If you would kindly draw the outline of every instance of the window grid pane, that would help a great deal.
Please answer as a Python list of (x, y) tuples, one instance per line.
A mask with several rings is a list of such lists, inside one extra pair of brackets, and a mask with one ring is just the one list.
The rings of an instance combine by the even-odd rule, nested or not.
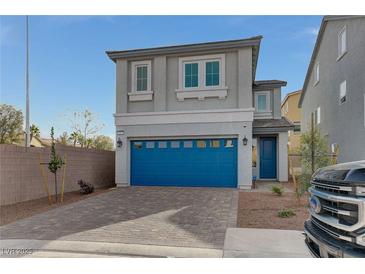
[(258, 104), (258, 111), (266, 111), (266, 95), (258, 95), (258, 100), (257, 98)]
[(138, 66), (137, 69), (137, 91), (147, 91), (147, 66)]
[(219, 84), (219, 61), (213, 61), (209, 62), (206, 62), (206, 86), (218, 86)]
[(189, 64), (185, 64), (185, 82), (185, 87), (198, 87), (198, 63), (187, 63)]

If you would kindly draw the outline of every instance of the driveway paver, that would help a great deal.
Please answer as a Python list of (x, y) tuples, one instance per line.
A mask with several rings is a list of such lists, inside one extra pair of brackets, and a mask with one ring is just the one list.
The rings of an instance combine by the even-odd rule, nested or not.
[(223, 248), (226, 228), (236, 226), (238, 194), (237, 189), (201, 188), (153, 187), (127, 187), (121, 188), (43, 213), (0, 227), (0, 239), (26, 239), (99, 242), (187, 247), (208, 248)]

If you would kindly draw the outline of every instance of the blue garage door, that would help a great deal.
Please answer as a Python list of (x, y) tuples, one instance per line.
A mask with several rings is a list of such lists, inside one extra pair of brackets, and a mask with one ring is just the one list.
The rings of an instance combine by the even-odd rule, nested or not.
[(224, 187), (237, 187), (237, 139), (226, 139), (175, 140), (131, 141), (131, 184), (142, 186), (167, 186)]

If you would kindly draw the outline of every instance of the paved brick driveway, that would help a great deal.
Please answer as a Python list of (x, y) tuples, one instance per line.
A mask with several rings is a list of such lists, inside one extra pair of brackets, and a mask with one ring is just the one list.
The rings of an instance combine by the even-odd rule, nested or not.
[(145, 244), (209, 248), (223, 248), (226, 227), (235, 227), (236, 223), (238, 195), (238, 191), (234, 189), (200, 188), (149, 187), (130, 187), (121, 188), (43, 213), (0, 227), (0, 239), (30, 239), (55, 240), (99, 241), (103, 242)]

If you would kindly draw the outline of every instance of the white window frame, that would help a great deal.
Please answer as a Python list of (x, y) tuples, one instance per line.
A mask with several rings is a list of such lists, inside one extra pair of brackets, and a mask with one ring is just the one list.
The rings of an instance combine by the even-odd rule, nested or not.
[[(228, 88), (226, 87), (225, 74), (226, 67), (225, 64), (225, 54), (215, 54), (213, 55), (203, 55), (199, 56), (179, 57), (178, 74), (179, 72), (178, 81), (178, 89), (176, 89), (177, 98), (179, 101), (183, 101), (188, 98), (196, 98), (203, 101), (207, 97), (217, 97), (220, 99), (226, 98)], [(206, 62), (217, 61), (219, 62), (219, 86), (206, 86), (205, 83)], [(198, 63), (198, 87), (191, 87), (185, 88), (185, 64), (189, 63)]]
[(320, 78), (320, 71), (319, 71), (320, 69), (319, 64), (320, 66), (319, 62), (317, 62), (315, 67), (314, 74), (314, 85), (315, 87), (318, 83)]
[(315, 124), (317, 125), (321, 123), (321, 110), (320, 105), (318, 108), (317, 106), (315, 117)]
[[(129, 97), (129, 101), (147, 101), (152, 100), (153, 93), (152, 88), (152, 61), (150, 60), (144, 60), (142, 61), (135, 61), (131, 62), (131, 92), (128, 93)], [(137, 67), (141, 67), (139, 66), (147, 66), (147, 90), (145, 91), (137, 91)]]
[[(338, 34), (337, 41), (337, 49), (338, 47), (337, 56), (337, 61), (338, 61), (347, 53), (348, 49), (347, 29), (347, 28), (346, 24), (339, 32)], [(346, 35), (345, 36), (345, 42), (344, 49), (343, 51), (342, 44), (342, 34)]]
[[(257, 91), (259, 92), (255, 92), (255, 112), (260, 113), (264, 113), (271, 112), (271, 104), (270, 91)], [(258, 108), (258, 96), (261, 95), (266, 95), (266, 109), (263, 111), (259, 111)]]
[[(135, 61), (131, 63), (132, 69), (132, 86), (131, 84), (132, 89), (131, 92), (137, 92), (135, 93), (146, 92), (151, 91), (151, 62), (152, 64), (151, 60), (145, 60), (143, 61)], [(145, 91), (137, 91), (137, 67), (141, 67), (139, 66), (147, 66), (147, 90)]]
[[(182, 67), (183, 65), (182, 71), (183, 69), (182, 83), (183, 89), (186, 90), (195, 90), (200, 88), (201, 74), (201, 72), (200, 63), (196, 61), (185, 61), (187, 62), (183, 62)], [(198, 65), (198, 86), (196, 87), (185, 87), (185, 65), (188, 64), (194, 64), (197, 63)]]
[[(339, 90), (339, 104), (341, 105), (347, 102), (347, 81), (345, 81), (347, 80), (343, 81), (340, 83)], [(343, 95), (342, 92), (342, 87), (344, 86), (345, 93)], [(345, 97), (346, 97), (345, 101), (343, 102), (342, 103), (342, 98)]]

